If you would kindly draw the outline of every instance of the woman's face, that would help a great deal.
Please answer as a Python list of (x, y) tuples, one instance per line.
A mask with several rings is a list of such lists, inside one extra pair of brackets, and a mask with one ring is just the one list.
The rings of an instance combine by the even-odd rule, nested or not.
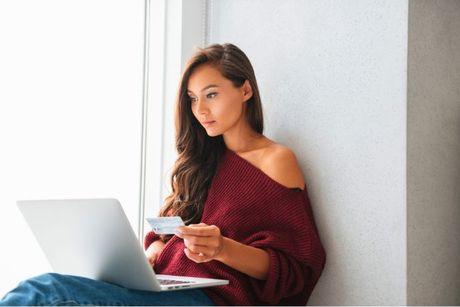
[[(235, 88), (231, 81), (223, 77), (217, 69), (207, 64), (202, 64), (195, 69), (189, 79), (187, 91), (190, 98), (192, 112), (196, 118), (206, 130), (208, 135), (215, 136), (222, 134), (235, 126), (241, 125), (245, 125), (245, 118), (243, 114), (245, 102), (253, 95), (247, 79), (241, 88)], [(204, 123), (209, 121), (213, 123), (208, 124)]]

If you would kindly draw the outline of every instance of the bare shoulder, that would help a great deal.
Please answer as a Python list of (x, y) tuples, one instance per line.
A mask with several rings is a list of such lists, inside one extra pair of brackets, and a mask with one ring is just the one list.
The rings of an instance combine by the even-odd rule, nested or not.
[(282, 185), (288, 188), (296, 188), (304, 189), (305, 185), (305, 181), (301, 170), (298, 164), (297, 158), (294, 152), (289, 148), (283, 145), (274, 143), (276, 144), (268, 145), (263, 154), (262, 169), (267, 175)]

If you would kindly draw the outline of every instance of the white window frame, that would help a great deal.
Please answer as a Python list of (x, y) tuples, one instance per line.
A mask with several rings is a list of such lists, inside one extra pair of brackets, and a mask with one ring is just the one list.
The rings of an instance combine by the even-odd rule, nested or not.
[(144, 71), (142, 127), (141, 170), (138, 236), (141, 244), (146, 233), (150, 230), (145, 223), (145, 217), (156, 216), (164, 202), (165, 197), (171, 193), (170, 182), (171, 171), (177, 156), (175, 148), (174, 106), (181, 74), (187, 60), (194, 51), (194, 47), (203, 47), (207, 45), (207, 14), (210, 3), (206, 0), (145, 0)]

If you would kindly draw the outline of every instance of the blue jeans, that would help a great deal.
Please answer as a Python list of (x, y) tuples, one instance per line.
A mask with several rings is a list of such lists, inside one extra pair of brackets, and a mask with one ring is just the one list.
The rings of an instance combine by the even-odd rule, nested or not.
[(53, 273), (47, 273), (23, 281), (14, 289), (5, 295), (0, 302), (0, 306), (13, 305), (62, 305), (66, 306), (85, 305), (195, 305), (215, 305), (201, 288), (161, 292), (134, 290), (126, 288), (110, 283), (95, 280), (83, 277)]

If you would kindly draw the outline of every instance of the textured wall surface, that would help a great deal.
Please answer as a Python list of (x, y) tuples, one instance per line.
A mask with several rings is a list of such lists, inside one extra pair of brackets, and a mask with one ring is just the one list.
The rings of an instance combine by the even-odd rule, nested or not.
[(408, 183), (408, 305), (460, 305), (460, 228), (458, 222), (460, 218), (460, 0), (412, 0), (409, 5), (408, 108)]
[(253, 64), (261, 93), (265, 119), (265, 134), (270, 138), (293, 149), (303, 170), (320, 234), (328, 255), (325, 270), (309, 301), (308, 305), (401, 305), (406, 303), (406, 101), (407, 55), (407, 1), (330, 1), (256, 0), (250, 1), (221, 0), (208, 2), (207, 44), (233, 42), (246, 53)]

